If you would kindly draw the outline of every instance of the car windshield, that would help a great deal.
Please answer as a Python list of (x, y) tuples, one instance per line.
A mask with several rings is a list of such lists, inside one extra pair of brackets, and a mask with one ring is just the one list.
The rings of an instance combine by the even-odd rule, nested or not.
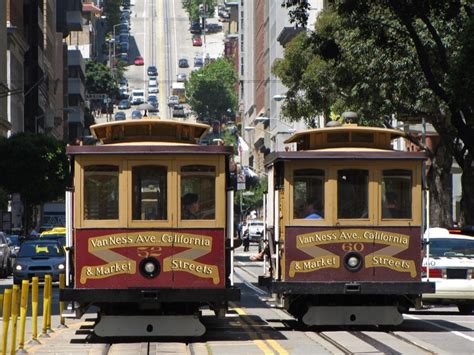
[(63, 256), (64, 254), (63, 248), (62, 248), (56, 243), (23, 243), (18, 254), (18, 258), (27, 257), (54, 257)]
[(18, 246), (20, 246), (20, 240), (19, 236), (15, 235), (11, 235), (6, 238), (10, 241), (11, 245)]
[(48, 240), (56, 240), (58, 241), (64, 246), (66, 242), (66, 239), (65, 234), (61, 233), (57, 233), (59, 234), (48, 234), (41, 237), (41, 239)]
[(430, 239), (430, 257), (474, 257), (474, 238), (472, 239), (442, 238), (436, 238)]

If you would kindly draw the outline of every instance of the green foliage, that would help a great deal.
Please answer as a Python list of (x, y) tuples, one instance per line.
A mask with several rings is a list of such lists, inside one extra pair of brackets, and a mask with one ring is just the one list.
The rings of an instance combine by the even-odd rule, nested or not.
[[(313, 116), (323, 114), (328, 120), (331, 113), (340, 114), (345, 111), (358, 111), (360, 124), (379, 125), (381, 116), (396, 113), (413, 116), (432, 111), (433, 107), (438, 107), (438, 102), (430, 95), (426, 95), (426, 82), (418, 79), (423, 76), (417, 68), (415, 53), (411, 47), (405, 43), (386, 43), (381, 47), (376, 44), (377, 39), (367, 37), (347, 20), (334, 11), (329, 8), (320, 15), (313, 34), (308, 36), (305, 31), (291, 42), (285, 52), (285, 57), (274, 65), (273, 70), (288, 88), (287, 99), (283, 106), (284, 114), (296, 121), (302, 117), (310, 124)], [(392, 31), (394, 36), (401, 30), (392, 19), (387, 18), (390, 26), (387, 31)]]
[(2, 172), (0, 175), (0, 185), (10, 193), (20, 193), (22, 198), (33, 204), (40, 204), (44, 202), (56, 199), (64, 193), (68, 176), (68, 161), (65, 152), (65, 144), (53, 137), (40, 134), (24, 133), (18, 133), (7, 139), (0, 140), (0, 155), (2, 158), (0, 161), (0, 168)]
[[(240, 190), (236, 192), (235, 201), (242, 201), (242, 213), (244, 214), (248, 213), (253, 210), (260, 209), (263, 207), (263, 197), (264, 193), (268, 190), (268, 182), (267, 177), (261, 177), (255, 180), (255, 182), (251, 188), (247, 190)], [(253, 192), (253, 195), (248, 196), (246, 195), (241, 195), (247, 191)]]
[(192, 72), (190, 77), (186, 84), (186, 91), (189, 101), (191, 107), (201, 121), (207, 121), (218, 120), (222, 123), (227, 115), (229, 109), (233, 111), (237, 108), (238, 97), (234, 87), (237, 82), (237, 74), (231, 63), (227, 59), (220, 58), (206, 65), (198, 71)]
[[(471, 187), (473, 173), (471, 163), (474, 158), (474, 63), (474, 3), (470, 0), (414, 0), (359, 1), (349, 0), (331, 0), (328, 8), (318, 19), (314, 32), (311, 36), (301, 35), (287, 48), (284, 59), (275, 65), (274, 71), (289, 88), (283, 113), (295, 120), (299, 113), (308, 120), (312, 111), (325, 113), (326, 117), (344, 110), (357, 111), (365, 121), (375, 121), (382, 115), (394, 115), (400, 120), (425, 117), (429, 119), (463, 171), (461, 209), (461, 223), (474, 224), (474, 191)], [(300, 15), (307, 5), (308, 0), (289, 0), (282, 3), (293, 8), (292, 20), (301, 25), (306, 24), (306, 18)], [(300, 68), (293, 69), (297, 56), (305, 60)], [(291, 70), (296, 71), (293, 79)]]
[(33, 206), (62, 197), (64, 193), (69, 177), (68, 159), (65, 153), (65, 144), (50, 136), (30, 133), (19, 133), (8, 138), (0, 139), (0, 172), (0, 186), (9, 193), (20, 193), (25, 210), (24, 217), (24, 226), (27, 231), (30, 227)]
[(113, 31), (113, 25), (120, 23), (120, 10), (121, 0), (104, 0), (104, 6), (103, 6), (106, 11), (105, 15), (107, 16), (107, 32), (112, 33)]
[(86, 66), (86, 86), (88, 93), (107, 94), (112, 97), (116, 96), (118, 89), (117, 83), (115, 80), (109, 67), (101, 63), (93, 62), (88, 62)]
[[(188, 13), (189, 19), (194, 21), (199, 20), (200, 16), (204, 15), (207, 17), (214, 17), (215, 7), (217, 4), (217, 0), (182, 0), (182, 4), (187, 13)], [(207, 10), (203, 15), (199, 11), (199, 4), (203, 4)]]

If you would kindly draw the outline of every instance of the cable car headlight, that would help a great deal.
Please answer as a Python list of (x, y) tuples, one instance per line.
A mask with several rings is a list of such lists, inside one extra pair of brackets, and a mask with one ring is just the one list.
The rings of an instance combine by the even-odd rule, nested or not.
[(347, 254), (344, 258), (344, 265), (349, 271), (354, 272), (359, 271), (362, 267), (363, 263), (363, 259), (361, 255), (355, 252), (352, 252)]
[(152, 257), (151, 257), (143, 259), (140, 263), (139, 268), (140, 272), (144, 277), (149, 278), (153, 278), (159, 275), (161, 268), (159, 261)]

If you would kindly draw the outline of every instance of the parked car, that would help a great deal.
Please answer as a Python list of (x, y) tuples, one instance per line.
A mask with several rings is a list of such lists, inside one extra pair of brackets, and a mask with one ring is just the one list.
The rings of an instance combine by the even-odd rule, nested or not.
[(140, 110), (133, 110), (131, 115), (132, 117), (132, 119), (140, 119), (142, 118), (142, 114)]
[(193, 21), (191, 24), (190, 28), (190, 32), (193, 34), (201, 34), (201, 25), (199, 21)]
[(177, 82), (186, 82), (187, 80), (187, 75), (184, 73), (178, 73), (177, 76)]
[(59, 275), (65, 273), (65, 253), (63, 248), (59, 241), (55, 240), (40, 239), (38, 240), (29, 240), (23, 242), (17, 255), (14, 259), (13, 280), (14, 284), (20, 284), (24, 280), (31, 280), (32, 277), (38, 277), (40, 281), (44, 281), (45, 275), (51, 275), (53, 281), (59, 281)]
[(192, 45), (195, 46), (202, 46), (202, 40), (200, 36), (198, 35), (194, 35), (192, 39)]
[(140, 66), (144, 65), (144, 60), (142, 56), (137, 56), (134, 61), (134, 63), (136, 66)]
[(184, 118), (185, 116), (184, 106), (181, 104), (177, 104), (173, 106), (173, 117), (177, 117)]
[[(474, 309), (474, 279), (471, 275), (474, 269), (474, 228), (470, 227), (463, 230), (454, 230), (450, 231), (443, 228), (431, 228), (426, 231), (424, 238), (425, 252), (422, 267), (424, 281), (428, 280), (436, 283), (436, 289), (435, 293), (422, 295), (423, 304), (455, 304), (461, 314), (471, 314)], [(426, 252), (429, 247), (429, 260)], [(428, 241), (428, 232), (429, 234), (429, 244)]]
[(250, 240), (252, 242), (260, 242), (260, 240), (263, 235), (264, 224), (262, 220), (249, 220), (247, 224), (248, 231)]
[(7, 242), (10, 247), (11, 253), (11, 255), (16, 254), (18, 251), (22, 241), (22, 237), (18, 236), (20, 235), (13, 234), (9, 234), (11, 235), (7, 235)]
[(131, 107), (130, 102), (128, 99), (124, 99), (120, 101), (118, 105), (118, 109), (122, 110), (125, 109), (129, 109)]
[(120, 53), (128, 53), (129, 47), (129, 42), (120, 42), (117, 47), (119, 47), (115, 49)]
[(152, 79), (150, 78), (148, 85), (148, 93), (158, 93), (158, 88), (157, 81), (156, 79)]
[(199, 68), (203, 67), (204, 63), (203, 58), (199, 56), (196, 56), (194, 59), (194, 66), (195, 68)]
[(12, 269), (11, 254), (11, 250), (5, 233), (4, 232), (0, 232), (0, 277), (5, 278), (11, 273)]
[(147, 68), (147, 72), (148, 76), (156, 76), (158, 75), (158, 71), (156, 67), (157, 66), (150, 66)]
[(119, 112), (116, 112), (114, 116), (114, 120), (117, 121), (126, 120), (126, 113), (122, 111), (117, 111)]
[(180, 58), (178, 61), (178, 66), (181, 68), (187, 68), (189, 67), (189, 63), (187, 59), (185, 58)]
[(121, 78), (118, 83), (120, 88), (128, 88), (128, 80), (125, 78)]
[(118, 98), (122, 100), (127, 100), (128, 102), (129, 97), (129, 93), (128, 88), (124, 87), (120, 88), (119, 87), (119, 91)]
[(128, 54), (126, 53), (121, 53), (117, 56), (118, 60), (125, 62), (125, 64), (128, 64)]
[(158, 106), (159, 108), (158, 100), (156, 96), (149, 96), (148, 99), (148, 103), (153, 106), (153, 108), (148, 110), (150, 112), (158, 112)]
[(172, 107), (178, 104), (179, 104), (179, 97), (175, 95), (173, 95), (168, 97), (168, 106)]
[(209, 23), (207, 24), (206, 25), (206, 32), (210, 33), (214, 33), (222, 31), (223, 28), (222, 25), (215, 23)]
[(155, 93), (149, 93), (148, 96), (148, 100), (146, 101), (150, 102), (150, 100), (155, 101), (157, 102), (158, 100), (157, 94)]

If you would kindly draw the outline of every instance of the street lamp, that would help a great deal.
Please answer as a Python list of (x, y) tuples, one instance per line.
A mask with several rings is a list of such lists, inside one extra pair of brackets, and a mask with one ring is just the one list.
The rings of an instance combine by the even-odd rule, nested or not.
[[(119, 24), (113, 25), (113, 38), (109, 40), (109, 65), (110, 69), (114, 72), (113, 70), (115, 66), (116, 56), (116, 35), (115, 28), (118, 26), (122, 25), (121, 23)], [(113, 61), (112, 63), (111, 52), (110, 44), (114, 45), (113, 46)]]

